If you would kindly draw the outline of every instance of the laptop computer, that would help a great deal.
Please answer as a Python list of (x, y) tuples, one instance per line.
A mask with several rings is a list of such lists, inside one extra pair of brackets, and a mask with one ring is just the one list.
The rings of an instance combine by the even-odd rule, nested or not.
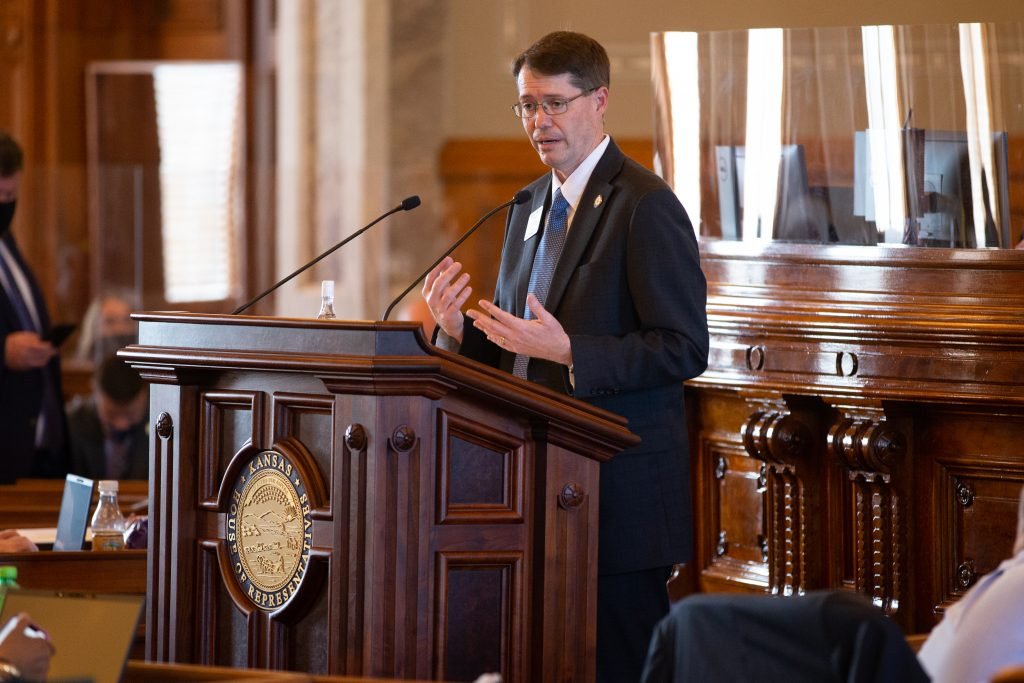
[(93, 480), (68, 473), (66, 477), (53, 548), (56, 551), (80, 550), (83, 548), (94, 486)]
[(38, 590), (16, 589), (7, 593), (0, 616), (0, 624), (6, 624), (9, 619), (22, 612), (27, 613), (33, 622), (47, 633), (55, 649), (47, 680), (51, 682), (92, 681), (96, 683), (116, 683), (120, 680), (136, 634), (145, 598), (141, 595), (123, 595), (72, 593)]

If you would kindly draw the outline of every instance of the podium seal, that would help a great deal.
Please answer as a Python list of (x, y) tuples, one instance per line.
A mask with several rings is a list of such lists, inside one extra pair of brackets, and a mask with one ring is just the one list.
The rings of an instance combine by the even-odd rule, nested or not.
[(245, 464), (233, 487), (226, 523), (226, 537), (232, 572), (243, 592), (254, 605), (266, 611), (273, 611), (284, 605), (300, 586), (308, 566), (312, 537), (310, 502), (298, 470), (288, 457), (279, 452), (267, 450), (255, 455)]

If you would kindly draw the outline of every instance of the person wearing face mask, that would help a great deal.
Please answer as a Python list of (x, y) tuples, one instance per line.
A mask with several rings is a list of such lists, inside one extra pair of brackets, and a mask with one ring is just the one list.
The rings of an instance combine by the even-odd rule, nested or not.
[(6, 132), (0, 130), (0, 339), (3, 351), (3, 363), (0, 369), (0, 431), (3, 435), (3, 447), (0, 451), (0, 483), (9, 483), (24, 477), (64, 477), (67, 471), (66, 427), (62, 401), (60, 358), (55, 347), (43, 338), (51, 322), (41, 290), (32, 271), (21, 255), (11, 228), (19, 193), (23, 164), (23, 153), (17, 142)]
[(92, 479), (148, 479), (149, 443), (147, 414), (148, 408), (148, 389), (136, 371), (114, 355), (108, 355), (100, 364), (94, 382), (93, 395), (86, 397), (77, 397), (68, 406), (68, 420), (72, 463), (71, 472)]

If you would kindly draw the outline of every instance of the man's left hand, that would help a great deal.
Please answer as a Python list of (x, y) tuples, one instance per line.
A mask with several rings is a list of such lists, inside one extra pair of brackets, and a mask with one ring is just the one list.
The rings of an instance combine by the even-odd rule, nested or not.
[(548, 313), (533, 294), (527, 296), (527, 305), (535, 317), (529, 321), (502, 310), (489, 301), (483, 300), (479, 301), (479, 306), (484, 311), (470, 310), (466, 313), (473, 321), (474, 326), (482, 331), (490, 341), (510, 352), (553, 361), (568, 366), (572, 364), (572, 355), (570, 339), (554, 316)]

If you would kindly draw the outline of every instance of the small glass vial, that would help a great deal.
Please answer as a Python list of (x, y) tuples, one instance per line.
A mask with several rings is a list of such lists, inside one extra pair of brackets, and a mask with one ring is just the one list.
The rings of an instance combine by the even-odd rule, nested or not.
[(335, 319), (336, 317), (334, 310), (334, 288), (335, 282), (332, 280), (323, 280), (321, 287), (321, 305), (320, 310), (317, 316), (318, 319)]
[(124, 549), (124, 537), (125, 521), (117, 502), (118, 484), (117, 480), (102, 480), (98, 482), (99, 502), (91, 520), (91, 526), (93, 535), (92, 544), (92, 550), (119, 550)]

